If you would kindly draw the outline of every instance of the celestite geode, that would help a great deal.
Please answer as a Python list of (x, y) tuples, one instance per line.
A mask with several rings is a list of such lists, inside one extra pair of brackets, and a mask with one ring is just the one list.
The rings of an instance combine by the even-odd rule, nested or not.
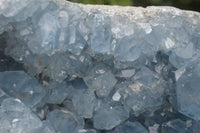
[(62, 0), (0, 0), (0, 133), (134, 133), (200, 133), (199, 126), (200, 122), (200, 13), (191, 11), (186, 11), (171, 7), (146, 7), (148, 8), (134, 7), (104, 6), (76, 4)]

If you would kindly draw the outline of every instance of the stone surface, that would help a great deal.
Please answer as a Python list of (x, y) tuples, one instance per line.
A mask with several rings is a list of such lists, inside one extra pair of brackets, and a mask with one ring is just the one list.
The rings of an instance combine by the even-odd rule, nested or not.
[(0, 7), (0, 106), (0, 133), (103, 133), (146, 132), (155, 133), (168, 132), (195, 133), (199, 133), (200, 107), (199, 89), (200, 71), (199, 59), (200, 55), (200, 14), (197, 12), (181, 10), (173, 7), (129, 7), (94, 5), (85, 5), (68, 2), (64, 0), (0, 0)]

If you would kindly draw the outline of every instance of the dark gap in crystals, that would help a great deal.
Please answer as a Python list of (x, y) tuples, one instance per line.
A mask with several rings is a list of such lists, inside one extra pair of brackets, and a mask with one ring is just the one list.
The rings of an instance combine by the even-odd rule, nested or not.
[(156, 58), (158, 62), (163, 63), (166, 65), (170, 64), (169, 63), (169, 56), (165, 53), (162, 51), (158, 51), (156, 54)]
[(87, 118), (84, 119), (85, 123), (85, 128), (88, 129), (93, 128), (93, 120), (91, 119), (85, 119)]
[(40, 83), (44, 85), (48, 85), (48, 83), (49, 83), (51, 79), (44, 74), (42, 73), (38, 73), (40, 74), (36, 75), (36, 77), (39, 81)]
[(7, 32), (3, 32), (5, 33), (0, 34), (0, 53), (4, 53), (4, 49), (6, 48), (6, 40)]
[(24, 70), (24, 68), (23, 64), (15, 61), (12, 57), (8, 56), (7, 56), (0, 51), (0, 72), (7, 71), (17, 71)]
[(79, 89), (87, 89), (87, 87), (85, 83), (82, 78), (77, 78), (73, 80), (72, 79), (71, 83), (74, 88)]

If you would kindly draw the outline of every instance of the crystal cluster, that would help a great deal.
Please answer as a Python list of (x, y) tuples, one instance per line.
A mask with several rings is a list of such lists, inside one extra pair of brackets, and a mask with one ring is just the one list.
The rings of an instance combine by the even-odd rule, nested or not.
[(145, 8), (137, 7), (102, 6), (77, 4), (61, 0), (0, 0), (0, 133), (200, 133), (200, 24), (200, 13), (191, 11), (185, 11), (171, 7), (149, 7)]

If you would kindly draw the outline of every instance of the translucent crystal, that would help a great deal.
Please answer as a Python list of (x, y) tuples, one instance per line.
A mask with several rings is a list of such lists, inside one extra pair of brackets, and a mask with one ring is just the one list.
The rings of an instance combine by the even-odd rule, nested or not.
[[(119, 40), (119, 41), (115, 48), (114, 54), (117, 60), (118, 59), (120, 61), (126, 62), (127, 61), (134, 61), (139, 58), (140, 53), (141, 51), (139, 50), (141, 46), (140, 45), (142, 44), (137, 44), (141, 42), (137, 42), (137, 40), (132, 37), (128, 36), (129, 37), (126, 37), (121, 40)], [(123, 44), (125, 45), (120, 45)], [(121, 50), (122, 49), (124, 50)]]
[(187, 67), (186, 68), (185, 72), (181, 75), (177, 82), (176, 87), (177, 98), (178, 106), (179, 111), (185, 115), (196, 120), (200, 120), (200, 114), (199, 116), (200, 108), (200, 103), (198, 102), (200, 99), (198, 96), (200, 93), (199, 89), (200, 83), (199, 81), (200, 77), (200, 66), (199, 61), (195, 62), (196, 63), (191, 64)]
[(186, 123), (183, 121), (179, 119), (175, 119), (175, 120), (170, 121), (163, 124), (162, 127), (162, 133), (186, 133), (187, 127), (186, 128)]
[(27, 3), (31, 3), (27, 0), (22, 1), (16, 0), (12, 1), (8, 0), (9, 1), (5, 0), (2, 0), (0, 3), (0, 8), (1, 6), (0, 10), (0, 14), (2, 14), (6, 17), (10, 17), (16, 15), (18, 13), (24, 8), (29, 4)]
[(85, 82), (88, 87), (88, 88), (96, 90), (97, 95), (100, 97), (104, 97), (108, 95), (113, 88), (113, 87), (116, 83), (117, 81), (114, 76), (110, 70), (101, 65), (99, 65), (95, 66), (90, 72), (89, 75), (83, 78)]
[(122, 70), (121, 73), (122, 73), (121, 77), (129, 78), (133, 76), (135, 73), (135, 69), (129, 69), (131, 70), (128, 69), (126, 70)]
[(78, 117), (71, 112), (59, 110), (55, 110), (51, 112), (47, 115), (47, 121), (49, 121), (51, 125), (56, 131), (56, 132), (65, 133), (66, 133), (66, 131), (70, 132), (71, 133), (77, 133), (79, 129), (82, 129), (84, 125), (83, 119), (82, 119), (79, 117)]
[(121, 97), (121, 96), (117, 90), (112, 97), (113, 101), (119, 101)]
[(63, 54), (56, 54), (53, 56), (51, 56), (50, 60), (50, 64), (49, 62), (48, 67), (46, 67), (45, 71), (46, 75), (47, 75), (53, 79), (59, 82), (63, 81), (66, 77), (67, 79), (67, 69), (66, 65), (68, 62), (67, 58), (65, 56), (67, 55)]
[(40, 86), (39, 85), (38, 81), (33, 77), (22, 71), (7, 71), (5, 72), (1, 72), (0, 75), (0, 88), (10, 96), (18, 98), (27, 105), (31, 107), (32, 107), (39, 103), (42, 97), (42, 91)]
[(101, 12), (97, 12), (88, 16), (88, 26), (89, 26), (91, 30), (91, 34), (90, 36), (91, 40), (90, 40), (89, 44), (91, 47), (91, 49), (98, 53), (107, 53), (111, 51), (111, 34), (109, 22), (109, 17), (104, 14), (101, 13)]
[(156, 77), (155, 73), (154, 73), (149, 69), (145, 67), (142, 67), (140, 71), (137, 72), (133, 78), (134, 79), (134, 83), (133, 81), (129, 82), (123, 82), (119, 84), (115, 87), (120, 89), (118, 90), (120, 94), (125, 100), (126, 105), (132, 110), (133, 110), (136, 115), (137, 115), (142, 112), (149, 109), (159, 107), (161, 104), (162, 106), (163, 101), (162, 97), (164, 93), (163, 82), (161, 78), (159, 81), (159, 77)]
[(117, 106), (113, 107), (108, 105), (102, 105), (101, 108), (94, 113), (93, 122), (94, 120), (94, 127), (97, 129), (105, 130), (109, 130), (115, 127), (120, 124), (124, 121), (129, 117), (129, 115), (128, 111), (121, 106)]
[(2, 102), (2, 101), (7, 98), (9, 98), (9, 97), (4, 91), (0, 89), (0, 106)]
[(89, 90), (80, 90), (76, 93), (77, 94), (73, 96), (72, 101), (76, 110), (80, 116), (81, 116), (85, 118), (92, 118), (93, 114), (93, 112), (96, 102), (96, 98), (94, 92)]
[(68, 95), (67, 90), (67, 85), (65, 83), (51, 82), (46, 86), (47, 95), (46, 93), (47, 96), (46, 103), (56, 104), (60, 104), (66, 99)]
[(130, 121), (126, 122), (116, 128), (115, 127), (114, 133), (123, 133), (121, 132), (126, 133), (148, 133), (147, 129), (144, 127), (138, 122), (128, 122)]
[(89, 130), (83, 129), (82, 129), (77, 132), (79, 133), (97, 133), (96, 130), (92, 129), (87, 129)]
[(200, 122), (198, 121), (193, 121), (192, 125), (192, 129), (193, 133), (198, 133), (199, 132)]
[[(21, 133), (26, 133), (28, 132), (33, 133), (37, 133), (38, 129), (43, 128), (45, 127), (38, 117), (33, 113), (32, 113), (30, 109), (23, 104), (19, 99), (8, 98), (3, 101), (1, 106), (0, 107), (0, 118), (1, 122), (0, 127), (0, 131), (10, 132)], [(51, 132), (49, 129), (50, 133), (54, 133), (53, 130)], [(46, 128), (48, 128), (47, 126)], [(40, 129), (39, 131), (41, 131)]]
[(194, 45), (191, 43), (186, 45), (185, 45), (176, 49), (175, 50), (170, 56), (169, 61), (170, 59), (170, 61), (175, 67), (180, 68), (185, 65), (189, 63), (190, 62), (192, 57), (194, 58), (194, 57), (198, 55), (195, 55)]
[(60, 25), (56, 17), (49, 13), (45, 13), (40, 19), (38, 23), (38, 29), (40, 29), (40, 32), (39, 30), (37, 36), (36, 34), (37, 41), (35, 40), (30, 41), (28, 44), (29, 44), (29, 48), (35, 53), (45, 53), (50, 54), (59, 46), (58, 41), (56, 41), (58, 34), (58, 30), (59, 32)]

